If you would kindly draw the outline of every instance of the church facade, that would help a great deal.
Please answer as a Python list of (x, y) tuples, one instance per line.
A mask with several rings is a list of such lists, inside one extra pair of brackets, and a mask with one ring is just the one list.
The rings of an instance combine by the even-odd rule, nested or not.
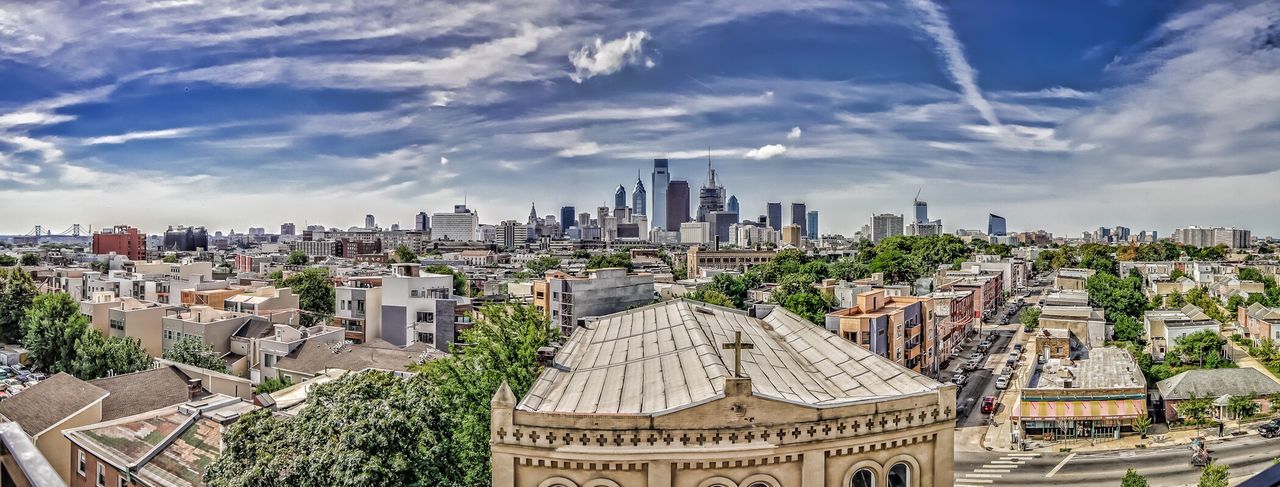
[(494, 397), (491, 433), (494, 487), (820, 487), (952, 486), (955, 390), (867, 351), (783, 309), (760, 306), (748, 312), (677, 299), (604, 317), (577, 331), (524, 397), (517, 399), (505, 385)]

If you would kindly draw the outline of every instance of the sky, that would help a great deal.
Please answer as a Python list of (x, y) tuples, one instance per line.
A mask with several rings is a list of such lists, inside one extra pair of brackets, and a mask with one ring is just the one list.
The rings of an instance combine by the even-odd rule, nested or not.
[(241, 232), (254, 225), (275, 231), (283, 221), (348, 228), (372, 212), (382, 226), (412, 226), (416, 212), (445, 212), (464, 200), (486, 223), (527, 218), (531, 201), (543, 216), (565, 204), (585, 210), (609, 202), (618, 183), (631, 190), (639, 171), (648, 187), (653, 157), (670, 158), (672, 174), (696, 187), (705, 181), (708, 155), (747, 218), (764, 213), (767, 201), (802, 201), (820, 212), (820, 232), (852, 235), (876, 213), (908, 213), (917, 190), (946, 229), (985, 229), (988, 212), (1006, 216), (1010, 231), (1044, 229), (1064, 236), (1116, 224), (1167, 233), (1186, 225), (1240, 226), (1266, 236), (1280, 232), (1280, 2), (1076, 1), (1069, 2), (893, 0), (715, 0), (651, 2), (362, 0), (352, 1), (188, 0), (47, 1), (0, 4), (0, 233), (25, 233), (38, 224), (57, 233), (75, 223), (97, 227), (127, 223), (153, 233), (178, 223)]

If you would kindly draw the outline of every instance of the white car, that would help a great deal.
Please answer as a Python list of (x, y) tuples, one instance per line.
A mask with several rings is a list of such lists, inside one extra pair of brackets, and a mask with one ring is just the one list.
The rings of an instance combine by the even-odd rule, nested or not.
[(996, 378), (995, 385), (996, 389), (1000, 389), (1002, 390), (1007, 388), (1009, 384), (1009, 376), (1002, 375)]

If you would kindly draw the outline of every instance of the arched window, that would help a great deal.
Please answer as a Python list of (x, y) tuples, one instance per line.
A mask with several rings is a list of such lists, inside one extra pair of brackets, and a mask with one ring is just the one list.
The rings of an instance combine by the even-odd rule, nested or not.
[(908, 487), (911, 485), (910, 480), (910, 466), (905, 463), (897, 463), (890, 468), (887, 477), (887, 487)]
[(773, 487), (768, 484), (764, 482), (753, 482), (755, 483), (751, 483), (748, 487)]
[(863, 468), (854, 473), (851, 482), (851, 487), (875, 487), (875, 477), (873, 472), (869, 469)]

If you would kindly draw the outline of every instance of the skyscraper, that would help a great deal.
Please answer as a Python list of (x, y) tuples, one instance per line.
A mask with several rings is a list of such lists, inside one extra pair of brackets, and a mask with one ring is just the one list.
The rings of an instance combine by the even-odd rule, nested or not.
[(731, 195), (726, 206), (726, 211), (732, 212), (736, 214), (740, 213), (739, 202), (735, 195)]
[(768, 227), (776, 231), (781, 231), (782, 227), (784, 223), (782, 217), (782, 204), (779, 202), (769, 202), (767, 205), (767, 210), (766, 221)]
[(729, 243), (730, 239), (730, 229), (732, 225), (738, 222), (738, 214), (734, 212), (724, 211), (713, 211), (708, 216), (708, 222), (710, 226), (711, 238), (711, 242), (716, 242), (720, 245), (725, 245)]
[(376, 228), (375, 223), (375, 217), (371, 214), (367, 214), (365, 218), (365, 228), (371, 229)]
[(625, 187), (622, 185), (620, 183), (615, 191), (614, 198), (614, 208), (622, 208), (627, 207), (627, 196)]
[(699, 197), (699, 205), (697, 215), (698, 221), (706, 222), (710, 213), (717, 211), (724, 211), (725, 193), (724, 187), (718, 184), (715, 171), (708, 158), (708, 171), (707, 182), (700, 188)]
[(791, 205), (791, 214), (790, 223), (800, 227), (800, 235), (808, 235), (807, 222), (806, 207), (805, 203), (793, 203)]
[(647, 201), (647, 193), (644, 185), (638, 172), (632, 196), (632, 215), (647, 215), (646, 211)]
[(415, 230), (422, 232), (425, 231), (429, 231), (430, 227), (430, 215), (423, 210), (416, 215), (415, 220)]
[(294, 223), (289, 222), (281, 224), (280, 235), (285, 236), (285, 235), (292, 236), (296, 234), (296, 227)]
[(818, 229), (818, 211), (814, 210), (807, 212), (807, 238), (810, 240), (817, 240), (819, 234)]
[(872, 230), (872, 243), (878, 243), (885, 238), (892, 236), (898, 236), (903, 235), (903, 215), (887, 214), (873, 215), (871, 224)]
[(575, 226), (576, 212), (576, 208), (573, 206), (562, 206), (560, 210), (560, 223), (563, 232), (568, 232), (569, 228)]
[(989, 214), (988, 235), (991, 236), (1007, 236), (1006, 222), (1005, 218), (995, 214)]
[(652, 218), (652, 223), (654, 228), (667, 228), (666, 220), (667, 214), (667, 195), (669, 182), (668, 163), (668, 159), (655, 159), (650, 189), (653, 191)]
[(690, 217), (690, 189), (687, 181), (683, 180), (673, 180), (669, 182), (667, 189), (666, 210), (667, 210), (665, 223), (668, 231), (678, 232), (682, 223), (689, 221)]
[(914, 216), (914, 223), (919, 224), (928, 223), (928, 213), (927, 202), (919, 200), (917, 195), (917, 198), (913, 200)]

